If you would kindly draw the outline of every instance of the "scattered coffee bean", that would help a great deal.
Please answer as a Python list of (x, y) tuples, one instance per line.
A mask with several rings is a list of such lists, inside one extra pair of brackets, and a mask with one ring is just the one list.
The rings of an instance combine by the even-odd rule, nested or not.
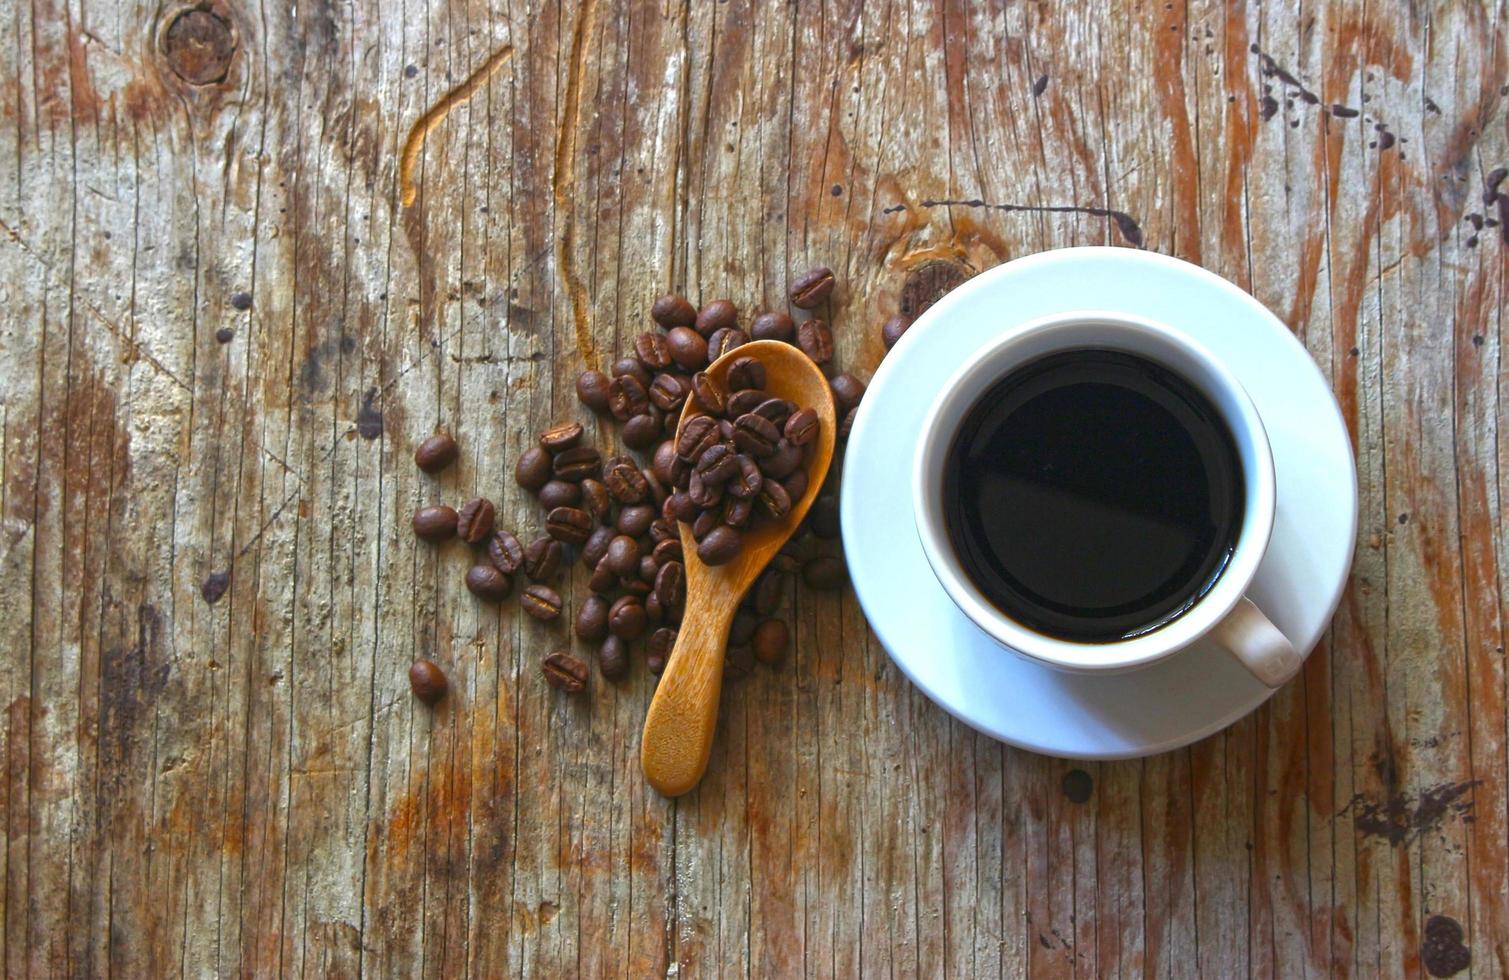
[(639, 578), (636, 569), (635, 574), (618, 577), (618, 587), (631, 596), (642, 600), (652, 593), (653, 586)]
[(465, 584), (469, 591), (479, 599), (493, 603), (501, 602), (511, 591), (512, 583), (509, 577), (491, 564), (471, 566), (466, 575)]
[(689, 522), (696, 520), (698, 512), (698, 507), (691, 499), (689, 493), (683, 491), (672, 494), (668, 499), (664, 509), (667, 519)]
[(758, 625), (758, 619), (749, 610), (741, 609), (736, 612), (731, 624), (728, 641), (730, 645), (741, 646), (750, 642)]
[(663, 566), (672, 562), (681, 562), (683, 558), (682, 545), (678, 538), (659, 541), (653, 548), (653, 555), (658, 565)]
[(580, 485), (581, 506), (586, 510), (600, 523), (605, 523), (610, 519), (612, 501), (605, 485), (598, 480), (591, 478), (587, 478), (582, 481)]
[(813, 534), (820, 539), (829, 540), (840, 537), (840, 514), (838, 500), (834, 495), (825, 493), (818, 496), (814, 501), (809, 511), (808, 522)]
[(611, 414), (622, 424), (635, 416), (648, 413), (650, 405), (646, 384), (633, 375), (623, 375), (613, 379), (610, 385), (609, 406)]
[(834, 591), (843, 587), (849, 577), (843, 559), (825, 556), (811, 559), (802, 566), (802, 578), (805, 584), (814, 589), (821, 591)]
[(667, 294), (656, 299), (651, 308), (651, 318), (664, 329), (668, 329), (689, 327), (695, 323), (697, 315), (695, 308), (682, 296), (675, 294)]
[(548, 514), (546, 520), (546, 530), (549, 535), (562, 543), (577, 546), (584, 545), (596, 524), (591, 515), (579, 508), (562, 506), (552, 509)]
[(521, 599), (521, 605), (524, 611), (532, 617), (542, 621), (551, 621), (560, 616), (563, 607), (561, 598), (555, 590), (545, 585), (535, 584), (527, 587)]
[(544, 583), (553, 581), (557, 578), (562, 561), (563, 549), (559, 542), (547, 536), (536, 539), (526, 548), (523, 569), (528, 577), (535, 582)]
[(652, 455), (652, 468), (657, 478), (666, 484), (673, 484), (675, 480), (672, 470), (676, 454), (673, 440), (667, 439), (657, 445)]
[(665, 334), (651, 331), (640, 334), (634, 342), (634, 350), (641, 363), (652, 373), (665, 370), (672, 362), (670, 351)]
[(815, 364), (824, 365), (831, 361), (834, 351), (832, 334), (826, 323), (818, 319), (809, 319), (800, 324), (797, 332), (798, 346)]
[(865, 384), (848, 372), (844, 372), (834, 376), (830, 380), (830, 386), (840, 414), (858, 405), (866, 389)]
[(456, 532), (460, 538), (470, 544), (480, 544), (488, 539), (494, 529), (495, 509), (493, 504), (485, 498), (479, 497), (467, 501), (458, 512)]
[(629, 575), (637, 570), (640, 554), (638, 546), (634, 539), (624, 535), (618, 535), (610, 543), (604, 560), (614, 572), (620, 576)]
[(575, 383), (576, 391), (579, 401), (593, 412), (599, 414), (608, 411), (610, 378), (600, 371), (588, 369), (578, 375)]
[(903, 314), (898, 313), (886, 320), (882, 327), (881, 333), (884, 346), (888, 350), (892, 348), (911, 325), (912, 319)]
[(558, 479), (553, 479), (545, 484), (538, 493), (538, 500), (541, 507), (547, 511), (560, 507), (569, 507), (577, 505), (581, 499), (582, 493), (578, 484)]
[(553, 454), (557, 454), (575, 446), (581, 441), (584, 430), (580, 422), (572, 421), (554, 424), (539, 435), (538, 440), (540, 447)]
[(668, 373), (663, 373), (656, 376), (649, 390), (649, 397), (652, 404), (664, 412), (670, 413), (679, 411), (684, 403), (690, 390), (690, 384), (680, 376)]
[(649, 493), (648, 483), (639, 468), (628, 457), (613, 457), (607, 463), (603, 472), (603, 481), (612, 497), (622, 504), (636, 504), (645, 500)]
[(581, 558), (583, 565), (590, 570), (596, 568), (606, 554), (608, 546), (616, 535), (613, 527), (606, 525), (598, 525), (590, 534), (581, 549)]
[(836, 434), (836, 438), (840, 440), (847, 440), (851, 434), (858, 409), (858, 405), (850, 409), (843, 416), (837, 428)]
[(731, 302), (725, 299), (719, 299), (706, 304), (698, 313), (694, 322), (695, 330), (705, 338), (709, 338), (716, 330), (734, 327), (737, 322), (737, 310)]
[(638, 577), (645, 582), (654, 583), (657, 577), (659, 569), (659, 564), (655, 559), (652, 550), (648, 552), (642, 549), (637, 571)]
[(598, 478), (601, 474), (601, 455), (596, 448), (579, 446), (563, 452), (555, 457), (553, 463), (553, 472), (558, 479), (575, 482), (590, 478)]
[(629, 673), (629, 659), (627, 646), (623, 639), (616, 636), (608, 636), (601, 644), (598, 654), (599, 670), (604, 679), (613, 682), (624, 679)]
[(631, 641), (641, 636), (647, 627), (647, 616), (642, 602), (632, 594), (617, 599), (610, 608), (609, 617), (609, 630), (612, 635), (626, 641)]
[(737, 530), (745, 530), (749, 527), (754, 511), (754, 501), (748, 498), (728, 498), (723, 505), (722, 519), (725, 524)]
[(619, 532), (632, 538), (638, 538), (647, 533), (657, 514), (657, 509), (653, 506), (646, 504), (628, 505), (621, 508), (617, 517), (615, 526)]
[(601, 560), (595, 565), (589, 580), (589, 587), (595, 592), (604, 593), (609, 592), (619, 587), (619, 578), (608, 565), (605, 560)]
[(652, 674), (657, 676), (661, 674), (674, 648), (677, 635), (677, 631), (667, 627), (662, 627), (654, 632), (647, 643), (646, 666)]
[(652, 414), (646, 413), (632, 417), (623, 425), (620, 434), (625, 444), (635, 450), (644, 451), (661, 439), (663, 432), (662, 423)]
[(699, 370), (707, 364), (708, 345), (706, 339), (694, 330), (684, 326), (678, 326), (668, 331), (666, 340), (672, 360), (681, 368), (688, 371)]
[(582, 604), (578, 611), (574, 628), (575, 635), (583, 640), (594, 641), (600, 640), (607, 636), (609, 606), (606, 600), (598, 595), (591, 595)]
[[(651, 381), (651, 374), (636, 357), (625, 357), (615, 361), (610, 370), (611, 380), (626, 376), (635, 378), (641, 385), (647, 388)], [(611, 409), (612, 384), (610, 379), (609, 403)]]
[(699, 557), (701, 550), (701, 542), (714, 530), (721, 526), (721, 515), (717, 510), (707, 509), (698, 515), (692, 525), (694, 539), (699, 542)]
[(811, 309), (820, 305), (828, 299), (835, 287), (835, 278), (832, 270), (826, 267), (817, 267), (798, 277), (791, 287), (790, 298), (793, 305), (803, 309)]
[(706, 450), (719, 441), (720, 435), (717, 420), (704, 415), (691, 417), (682, 427), (676, 442), (676, 453), (685, 459), (694, 460)]
[(763, 573), (753, 589), (753, 607), (760, 616), (769, 616), (779, 607), (785, 595), (787, 576), (778, 570), (772, 568)]
[(419, 508), (414, 514), (411, 522), (415, 535), (427, 541), (443, 541), (455, 535), (458, 523), (458, 513), (452, 508), (444, 505)]
[(581, 660), (563, 651), (551, 654), (542, 661), (542, 671), (547, 682), (553, 688), (572, 694), (579, 693), (585, 689), (589, 674), (587, 667)]
[(777, 619), (766, 619), (757, 626), (752, 639), (754, 656), (760, 662), (769, 665), (775, 665), (785, 658), (789, 645), (789, 630), (785, 622)]
[(700, 541), (697, 550), (699, 559), (707, 566), (716, 566), (725, 564), (733, 559), (738, 553), (742, 545), (742, 538), (738, 531), (725, 525), (713, 527)]
[(437, 473), (450, 465), (458, 458), (458, 445), (450, 433), (438, 432), (424, 440), (416, 448), (414, 456), (417, 467), (427, 473)]
[(549, 481), (552, 471), (552, 460), (549, 454), (536, 446), (525, 450), (516, 461), (515, 474), (516, 481), (522, 488), (531, 493), (536, 493)]
[(748, 389), (764, 389), (766, 381), (766, 372), (764, 364), (755, 357), (745, 356), (735, 358), (728, 366), (725, 377), (728, 388), (733, 391)]
[(644, 467), (640, 471), (649, 489), (649, 505), (656, 509), (663, 505), (668, 495), (668, 491), (666, 487), (660, 480), (652, 468)]
[(409, 669), (408, 676), (413, 694), (424, 704), (433, 706), (444, 697), (448, 688), (447, 678), (439, 666), (427, 659), (421, 659), (414, 662)]
[(782, 312), (766, 312), (757, 316), (751, 324), (749, 332), (753, 340), (774, 340), (790, 343), (794, 336), (794, 324), (791, 316)]
[(730, 327), (715, 331), (708, 341), (709, 350), (708, 355), (709, 362), (715, 361), (727, 354), (749, 342), (749, 336), (742, 330), (736, 327)]
[(507, 575), (514, 575), (523, 568), (525, 549), (516, 536), (506, 530), (497, 530), (488, 545), (489, 556), (495, 568)]
[(680, 561), (669, 561), (660, 568), (656, 576), (654, 586), (655, 592), (662, 605), (667, 608), (675, 608), (681, 606), (685, 598), (685, 569)]

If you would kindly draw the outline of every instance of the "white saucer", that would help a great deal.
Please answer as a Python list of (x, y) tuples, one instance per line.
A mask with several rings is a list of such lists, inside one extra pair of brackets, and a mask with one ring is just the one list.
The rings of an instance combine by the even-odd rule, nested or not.
[(1083, 247), (1040, 253), (986, 271), (950, 293), (919, 318), (882, 362), (861, 404), (846, 451), (841, 496), (843, 536), (853, 585), (871, 626), (900, 669), (932, 700), (970, 726), (1010, 744), (1049, 755), (1087, 759), (1126, 759), (1175, 749), (1218, 731), (1255, 709), (1273, 693), (1206, 640), (1146, 668), (1115, 676), (1058, 672), (995, 644), (957, 609), (933, 576), (916, 536), (909, 470), (926, 407), (966, 354), (1017, 325), (1042, 316), (1090, 307), (1142, 315), (1183, 330), (1225, 360), (1255, 402), (1270, 437), (1278, 482), (1277, 516), (1270, 547), (1249, 594), (1301, 652), (1308, 654), (1331, 620), (1349, 570), (1356, 531), (1356, 479), (1350, 444), (1334, 395), (1305, 349), (1273, 314), (1240, 288), (1198, 267), (1160, 254), (1121, 248)]

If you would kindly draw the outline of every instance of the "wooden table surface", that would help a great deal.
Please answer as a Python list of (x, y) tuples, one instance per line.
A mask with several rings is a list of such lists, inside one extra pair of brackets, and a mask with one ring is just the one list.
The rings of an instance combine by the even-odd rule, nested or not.
[[(4, 974), (765, 975), (1502, 975), (1509, 967), (1505, 633), (1509, 459), (1503, 361), (1509, 232), (1506, 54), (1506, 3), (937, 2), (504, 3), (499, 0), (209, 0), (205, 3), (11, 0), (0, 14), (0, 665)], [(675, 804), (648, 791), (637, 768), (638, 733), (655, 682), (645, 669), (574, 699), (545, 687), (537, 664), (567, 633), (472, 601), (460, 550), (418, 545), (407, 523), (416, 505), (486, 493), (508, 525), (537, 530), (540, 514), (510, 478), (515, 457), (544, 423), (576, 413), (574, 374), (624, 348), (667, 287), (752, 308), (780, 303), (789, 277), (821, 261), (841, 276), (833, 317), (840, 359), (867, 379), (882, 355), (878, 323), (983, 268), (1041, 249), (1089, 242), (1148, 248), (1200, 263), (1256, 294), (1291, 327), (1335, 386), (1358, 455), (1361, 514), (1355, 568), (1334, 625), (1297, 678), (1254, 715), (1190, 748), (1137, 762), (1080, 765), (1008, 749), (952, 720), (907, 683), (868, 630), (853, 595), (799, 594), (787, 664), (731, 674), (709, 779)], [(439, 423), (462, 441), (461, 463), (435, 481), (414, 469), (412, 448)], [(433, 713), (410, 696), (404, 671), (421, 654), (446, 666), (454, 690)], [(405, 207), (399, 164), (412, 137), (416, 198)]]

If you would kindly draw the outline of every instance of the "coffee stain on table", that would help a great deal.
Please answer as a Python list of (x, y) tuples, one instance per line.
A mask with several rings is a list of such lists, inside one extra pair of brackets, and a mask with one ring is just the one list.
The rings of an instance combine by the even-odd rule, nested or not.
[(1465, 798), (1482, 780), (1472, 780), (1458, 783), (1443, 783), (1425, 790), (1414, 800), (1407, 794), (1397, 793), (1380, 802), (1367, 800), (1362, 794), (1355, 795), (1337, 815), (1351, 814), (1355, 828), (1361, 835), (1387, 840), (1392, 847), (1409, 844), (1426, 832), (1436, 828), (1452, 817), (1471, 823), (1474, 800)]
[(1421, 948), (1421, 960), (1431, 976), (1441, 978), (1450, 977), (1468, 968), (1471, 961), (1471, 952), (1463, 941), (1464, 935), (1463, 928), (1456, 919), (1443, 915), (1433, 915), (1426, 921)]

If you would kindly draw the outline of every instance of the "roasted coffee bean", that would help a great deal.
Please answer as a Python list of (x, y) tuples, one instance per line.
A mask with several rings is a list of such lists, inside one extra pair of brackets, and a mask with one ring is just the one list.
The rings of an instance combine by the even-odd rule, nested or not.
[(674, 459), (671, 468), (671, 477), (670, 492), (686, 489), (691, 474), (693, 470), (693, 461), (677, 455)]
[(649, 488), (649, 502), (655, 508), (662, 506), (669, 492), (652, 468), (645, 467), (640, 470)]
[(779, 398), (769, 398), (759, 403), (751, 413), (768, 420), (778, 428), (781, 428), (798, 407), (788, 400)]
[(657, 573), (654, 584), (654, 590), (662, 605), (667, 608), (674, 608), (681, 605), (685, 598), (685, 569), (680, 561), (671, 561), (662, 566)]
[(619, 578), (609, 567), (605, 561), (599, 561), (593, 570), (589, 580), (589, 586), (594, 592), (605, 593), (617, 588), (619, 584)]
[(786, 623), (777, 619), (766, 619), (757, 626), (752, 641), (755, 658), (764, 664), (771, 665), (779, 663), (786, 655), (789, 645), (789, 630)]
[(768, 569), (757, 582), (753, 590), (753, 607), (760, 616), (769, 616), (779, 607), (785, 596), (788, 576), (776, 569)]
[(881, 334), (884, 346), (888, 350), (893, 347), (912, 324), (911, 318), (899, 313), (886, 320), (881, 329)]
[(645, 450), (660, 440), (663, 434), (662, 424), (653, 414), (645, 413), (631, 418), (623, 425), (620, 435), (625, 444), (630, 448), (641, 451)]
[(724, 490), (722, 484), (705, 482), (701, 474), (694, 472), (690, 479), (687, 493), (693, 504), (701, 508), (712, 508), (721, 502)]
[(495, 567), (507, 575), (513, 575), (522, 569), (525, 555), (524, 548), (515, 535), (506, 530), (497, 530), (488, 544), (489, 557)]
[(753, 413), (746, 413), (736, 419), (733, 440), (738, 447), (745, 452), (758, 457), (768, 456), (775, 452), (780, 440), (780, 430), (769, 420)]
[(551, 654), (542, 661), (542, 671), (546, 681), (552, 687), (570, 694), (580, 693), (586, 688), (589, 676), (587, 665), (577, 658), (568, 653), (562, 651)]
[(680, 542), (679, 531), (674, 521), (656, 520), (650, 525), (649, 536), (652, 545), (657, 545), (664, 541), (671, 540)]
[(858, 409), (858, 405), (850, 409), (843, 416), (837, 428), (836, 438), (840, 440), (847, 440), (851, 434)]
[(822, 493), (815, 499), (809, 511), (808, 523), (813, 534), (821, 539), (830, 540), (840, 537), (840, 511), (837, 497), (828, 493)]
[(766, 381), (766, 372), (764, 364), (756, 357), (737, 357), (730, 362), (725, 377), (728, 388), (732, 391), (751, 389), (764, 389)]
[(580, 422), (568, 421), (555, 424), (540, 433), (538, 440), (539, 446), (554, 455), (579, 444), (584, 430)]
[(581, 500), (581, 491), (578, 484), (557, 479), (553, 479), (545, 484), (538, 493), (538, 501), (541, 507), (548, 512), (558, 507), (568, 507), (577, 505)]
[[(611, 379), (615, 380), (620, 377), (626, 376), (635, 378), (646, 389), (652, 380), (651, 374), (636, 357), (625, 357), (615, 361), (610, 370)], [(609, 407), (611, 410), (611, 381), (610, 379), (609, 394)]]
[(633, 461), (625, 457), (617, 456), (610, 458), (604, 468), (603, 481), (611, 496), (621, 504), (636, 504), (645, 500), (650, 490), (643, 474)]
[(617, 577), (618, 588), (632, 596), (642, 600), (652, 592), (652, 583), (647, 583), (638, 577), (637, 572), (633, 575)]
[(609, 636), (602, 643), (598, 652), (598, 661), (600, 673), (604, 679), (614, 683), (628, 676), (630, 666), (627, 646), (623, 640), (616, 636)]
[(814, 440), (818, 434), (820, 427), (820, 419), (816, 411), (811, 408), (802, 408), (791, 415), (786, 421), (784, 428), (784, 435), (794, 446), (802, 446)]
[(725, 299), (718, 299), (707, 303), (698, 313), (694, 322), (695, 330), (705, 338), (709, 338), (716, 330), (734, 327), (737, 322), (737, 310), (731, 302)]
[(676, 445), (676, 454), (689, 459), (696, 459), (709, 447), (717, 442), (720, 438), (717, 421), (707, 416), (694, 416), (682, 426)]
[(524, 451), (517, 460), (515, 470), (516, 482), (529, 493), (536, 493), (549, 481), (552, 471), (552, 460), (550, 454), (536, 446)]
[(805, 469), (796, 469), (788, 476), (780, 481), (794, 507), (805, 494), (808, 487), (808, 476)]
[(664, 627), (655, 631), (647, 643), (646, 662), (646, 668), (653, 674), (657, 676), (662, 673), (674, 648), (677, 635), (677, 630), (668, 627)]
[(444, 505), (424, 507), (416, 510), (411, 522), (414, 533), (422, 539), (429, 541), (442, 541), (456, 535), (459, 514), (452, 508)]
[(553, 472), (558, 479), (578, 483), (585, 479), (600, 477), (602, 464), (601, 455), (597, 449), (585, 445), (566, 450), (555, 457), (553, 463)]
[(865, 384), (847, 371), (834, 376), (829, 382), (836, 404), (840, 413), (844, 412), (858, 405), (866, 389)]
[(747, 498), (730, 498), (725, 501), (722, 514), (723, 523), (738, 530), (743, 530), (749, 528), (754, 512), (754, 501)]
[(694, 468), (694, 472), (701, 475), (704, 482), (721, 484), (738, 473), (738, 464), (733, 450), (726, 444), (721, 443), (711, 447), (700, 456)]
[(523, 566), (526, 575), (532, 580), (539, 583), (554, 581), (558, 575), (562, 561), (563, 549), (558, 541), (547, 536), (536, 539), (526, 548)]
[(652, 454), (652, 469), (657, 479), (668, 486), (674, 482), (673, 466), (676, 454), (674, 442), (670, 439), (659, 442)]
[(591, 595), (582, 604), (577, 613), (574, 629), (575, 635), (584, 640), (594, 641), (603, 639), (607, 634), (609, 603), (600, 595)]
[(728, 399), (723, 387), (705, 372), (698, 372), (691, 377), (691, 391), (696, 404), (710, 416), (722, 416), (726, 410)]
[(692, 524), (693, 538), (700, 543), (710, 533), (721, 525), (721, 516), (718, 511), (709, 509), (701, 512)]
[(671, 562), (681, 562), (683, 558), (682, 546), (678, 538), (669, 538), (654, 544), (653, 557), (661, 567)]
[(757, 316), (751, 324), (749, 332), (753, 340), (774, 340), (790, 343), (794, 336), (794, 324), (791, 316), (783, 312), (766, 312)]
[[(769, 399), (768, 393), (759, 389), (747, 389), (735, 393), (729, 396), (725, 411), (725, 418), (721, 421), (728, 422), (731, 427), (733, 420), (744, 414), (750, 413)], [(731, 438), (733, 433), (730, 429), (724, 438)]]
[(457, 443), (449, 433), (438, 432), (419, 443), (414, 454), (415, 462), (418, 468), (427, 473), (434, 473), (444, 469), (456, 460), (459, 453)]
[(409, 669), (408, 676), (413, 694), (423, 703), (432, 706), (444, 697), (448, 688), (447, 678), (439, 666), (427, 659), (421, 659), (414, 662)]
[(610, 384), (609, 407), (612, 414), (619, 422), (626, 422), (634, 416), (647, 413), (650, 405), (647, 390), (647, 385), (634, 376), (625, 374), (614, 378)]
[(738, 531), (726, 525), (721, 525), (712, 529), (699, 543), (697, 551), (699, 559), (708, 566), (718, 566), (731, 561), (739, 552), (742, 546), (742, 537)]
[(834, 351), (831, 331), (824, 321), (817, 319), (810, 319), (801, 323), (797, 330), (797, 343), (801, 350), (816, 364), (824, 365), (831, 361)]
[(643, 605), (639, 598), (631, 595), (622, 597), (613, 603), (609, 613), (609, 630), (611, 634), (625, 641), (631, 641), (643, 635), (647, 625), (647, 616)]
[(639, 335), (634, 342), (635, 354), (643, 365), (653, 373), (668, 368), (672, 362), (670, 351), (665, 335), (658, 332), (646, 332)]
[(524, 611), (532, 617), (542, 621), (551, 621), (560, 616), (563, 607), (561, 598), (555, 590), (546, 585), (534, 584), (526, 588), (521, 598), (521, 605)]
[(803, 581), (808, 587), (821, 591), (833, 591), (842, 588), (848, 578), (847, 569), (843, 559), (825, 556), (811, 559), (804, 564), (801, 572)]
[(744, 331), (736, 327), (729, 327), (714, 332), (708, 339), (709, 350), (708, 357), (710, 363), (718, 359), (749, 342), (749, 337)]
[(697, 505), (691, 499), (688, 492), (680, 491), (671, 495), (668, 499), (665, 509), (670, 516), (679, 521), (690, 521), (694, 520), (698, 511)]
[(579, 546), (584, 544), (592, 532), (596, 522), (586, 511), (573, 507), (557, 507), (549, 512), (546, 519), (546, 530), (549, 535), (562, 543)]
[(612, 500), (606, 486), (598, 480), (589, 478), (583, 480), (580, 485), (581, 501), (581, 506), (586, 510), (600, 523), (607, 523), (611, 517)]
[(647, 629), (652, 629), (666, 618), (667, 611), (653, 591), (644, 597), (643, 602), (646, 614), (647, 624)]
[(608, 410), (608, 401), (610, 378), (600, 371), (590, 369), (579, 373), (575, 383), (577, 397), (582, 404), (595, 413), (600, 414)]
[(456, 534), (463, 540), (470, 544), (479, 544), (487, 540), (494, 528), (495, 511), (494, 504), (485, 498), (479, 497), (468, 501), (459, 509), (456, 530)]
[(663, 438), (674, 440), (676, 438), (679, 427), (681, 413), (665, 413), (662, 422), (662, 434)]
[(808, 271), (797, 278), (790, 288), (790, 299), (793, 305), (803, 309), (811, 309), (820, 305), (830, 297), (835, 285), (835, 276), (830, 268), (822, 266)]
[(752, 458), (742, 453), (733, 457), (737, 471), (726, 483), (725, 490), (730, 496), (743, 500), (753, 498), (760, 490), (764, 481), (760, 468)]
[(616, 535), (615, 529), (609, 525), (600, 525), (591, 532), (586, 541), (581, 547), (581, 560), (584, 566), (590, 570), (595, 569), (606, 553), (608, 545)]
[(734, 425), (732, 417), (727, 417), (718, 420), (719, 432), (719, 437), (721, 441), (732, 443), (732, 439), (734, 431)]
[(785, 519), (790, 513), (792, 506), (792, 500), (781, 483), (775, 480), (768, 480), (762, 486), (757, 499), (764, 511), (777, 521)]
[(688, 371), (699, 370), (706, 365), (708, 348), (706, 339), (694, 330), (687, 327), (677, 327), (670, 330), (666, 336), (666, 340), (672, 360), (681, 368)]
[(500, 602), (508, 596), (513, 586), (510, 578), (491, 564), (482, 565), (471, 566), (466, 575), (465, 584), (469, 591), (481, 600), (494, 603)]
[(690, 388), (688, 382), (673, 374), (663, 373), (656, 376), (648, 392), (651, 402), (658, 408), (668, 413), (679, 411), (686, 399)]
[(773, 479), (782, 480), (797, 470), (803, 463), (802, 450), (791, 444), (787, 439), (782, 439), (772, 454), (757, 461), (765, 475)]
[(741, 609), (736, 612), (731, 624), (728, 643), (734, 646), (741, 646), (751, 641), (759, 622), (756, 616), (747, 609)]
[(689, 301), (679, 294), (667, 294), (656, 299), (651, 308), (651, 317), (657, 324), (667, 329), (690, 326), (695, 322), (697, 313)]
[(644, 581), (653, 583), (656, 579), (659, 569), (659, 563), (655, 560), (653, 552), (646, 553), (642, 549), (637, 571), (639, 578)]
[(637, 571), (640, 554), (636, 541), (626, 535), (618, 535), (610, 543), (604, 559), (612, 570), (620, 576), (627, 576)]
[(634, 538), (640, 537), (648, 532), (657, 514), (657, 508), (647, 504), (627, 505), (620, 509), (615, 525), (619, 533)]

